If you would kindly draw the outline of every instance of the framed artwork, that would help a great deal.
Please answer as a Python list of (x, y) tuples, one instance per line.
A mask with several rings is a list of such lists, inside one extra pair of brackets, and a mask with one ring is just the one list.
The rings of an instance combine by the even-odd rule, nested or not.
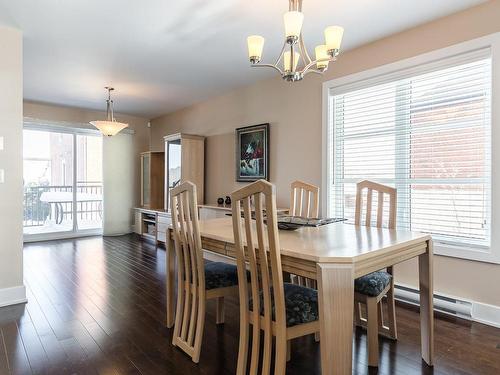
[(239, 128), (236, 129), (236, 153), (235, 157), (236, 163), (236, 180), (242, 182), (252, 182), (261, 179), (269, 180), (269, 123)]

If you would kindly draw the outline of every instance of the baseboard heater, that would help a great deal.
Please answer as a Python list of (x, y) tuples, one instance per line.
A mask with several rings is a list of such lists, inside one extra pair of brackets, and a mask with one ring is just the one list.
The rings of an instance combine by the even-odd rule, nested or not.
[[(466, 319), (472, 320), (472, 302), (462, 300), (437, 294), (434, 294), (434, 310), (447, 314)], [(419, 306), (419, 290), (403, 285), (395, 285), (395, 299), (402, 302), (414, 305)]]

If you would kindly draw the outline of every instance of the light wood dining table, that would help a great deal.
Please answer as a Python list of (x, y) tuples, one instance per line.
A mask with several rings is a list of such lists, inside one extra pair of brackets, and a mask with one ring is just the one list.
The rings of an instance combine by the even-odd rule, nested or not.
[[(428, 365), (433, 365), (433, 258), (432, 241), (430, 235), (407, 231), (384, 229), (340, 223), (336, 223), (317, 227), (304, 227), (294, 231), (286, 231), (280, 230), (279, 235), (283, 271), (317, 280), (319, 304), (321, 367), (323, 374), (352, 374), (354, 296), (354, 279), (372, 272), (418, 257), (420, 300), (421, 356)], [(228, 217), (200, 221), (200, 229), (203, 249), (235, 259), (232, 219)], [(175, 264), (173, 240), (171, 229), (169, 229), (167, 248), (167, 271), (166, 284), (167, 326), (172, 327), (174, 323), (174, 303)]]

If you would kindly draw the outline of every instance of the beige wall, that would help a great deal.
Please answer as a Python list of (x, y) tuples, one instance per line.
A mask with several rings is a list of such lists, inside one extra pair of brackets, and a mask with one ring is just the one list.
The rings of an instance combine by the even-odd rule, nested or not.
[(20, 31), (8, 28), (0, 27), (0, 43), (2, 54), (0, 61), (0, 135), (4, 140), (4, 146), (0, 153), (0, 167), (4, 172), (4, 183), (0, 182), (0, 306), (3, 305), (22, 302), (25, 298), (25, 290), (23, 285), (22, 246), (23, 197), (22, 188), (22, 97), (23, 93), (22, 70), (22, 35)]
[[(321, 94), (322, 82), (400, 60), (427, 52), (500, 31), (500, 1), (495, 0), (453, 15), (403, 32), (344, 53), (324, 77), (308, 76), (304, 81), (291, 85), (278, 78), (262, 81), (179, 111), (152, 120), (151, 137), (152, 150), (161, 150), (163, 146), (162, 136), (180, 131), (208, 136), (206, 147), (206, 201), (213, 202), (219, 196), (225, 195), (239, 186), (235, 181), (234, 162), (234, 128), (267, 122), (271, 123), (270, 146), (270, 180), (277, 185), (279, 205), (287, 205), (289, 184), (293, 179), (300, 179), (321, 185), (321, 123), (322, 113)], [(451, 295), (500, 306), (500, 266), (437, 256), (435, 268), (436, 290)], [(397, 281), (407, 284), (416, 285), (416, 264), (409, 262), (399, 266), (397, 270)], [(249, 69), (248, 74), (252, 74), (258, 79), (260, 72)]]
[[(132, 208), (140, 204), (140, 161), (139, 152), (149, 151), (150, 132), (148, 126), (148, 119), (133, 116), (116, 114), (118, 120), (128, 123), (130, 128), (134, 130), (134, 134), (123, 133), (113, 137), (106, 137), (103, 141), (103, 203), (104, 213), (103, 230), (105, 235), (116, 235), (130, 232), (133, 221), (133, 215)], [(80, 124), (88, 124), (88, 121), (105, 118), (104, 112), (29, 102), (24, 101), (24, 116), (29, 118), (54, 122), (59, 122)]]
[(123, 132), (112, 137), (104, 137), (103, 142), (103, 206), (104, 210), (103, 225), (103, 231), (104, 235), (118, 235), (131, 232), (131, 226), (134, 222), (134, 217), (131, 207), (139, 205), (137, 194), (132, 187), (137, 184), (141, 177), (137, 175), (138, 171), (130, 167), (137, 164), (137, 160), (139, 156), (134, 150), (134, 135), (128, 134)]

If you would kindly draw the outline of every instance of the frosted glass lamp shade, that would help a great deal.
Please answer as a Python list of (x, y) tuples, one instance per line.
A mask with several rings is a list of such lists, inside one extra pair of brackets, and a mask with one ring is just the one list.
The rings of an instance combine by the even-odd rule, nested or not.
[(102, 120), (104, 121), (93, 121), (89, 123), (94, 126), (101, 131), (103, 135), (109, 136), (113, 136), (117, 134), (122, 130), (129, 126), (127, 124), (114, 121), (108, 121)]
[(290, 11), (284, 14), (285, 37), (289, 38), (298, 39), (299, 35), (300, 35), (304, 17), (303, 13), (296, 11)]
[[(318, 60), (326, 60), (330, 58), (327, 51), (327, 46), (325, 45), (319, 45), (315, 47), (315, 59)], [(316, 65), (318, 69), (326, 69), (328, 66), (329, 61), (318, 61)]]
[(330, 51), (334, 50), (338, 51), (340, 48), (344, 31), (343, 27), (337, 26), (329, 26), (324, 31), (327, 50)]
[(248, 52), (249, 58), (253, 64), (254, 63), (259, 62), (262, 56), (262, 53), (265, 39), (261, 36), (257, 35), (252, 35), (247, 38)]
[(286, 72), (295, 71), (297, 67), (300, 56), (300, 54), (296, 52), (294, 52), (293, 59), (293, 69), (291, 69), (291, 53), (290, 51), (286, 51), (283, 56), (284, 62), (284, 69)]

